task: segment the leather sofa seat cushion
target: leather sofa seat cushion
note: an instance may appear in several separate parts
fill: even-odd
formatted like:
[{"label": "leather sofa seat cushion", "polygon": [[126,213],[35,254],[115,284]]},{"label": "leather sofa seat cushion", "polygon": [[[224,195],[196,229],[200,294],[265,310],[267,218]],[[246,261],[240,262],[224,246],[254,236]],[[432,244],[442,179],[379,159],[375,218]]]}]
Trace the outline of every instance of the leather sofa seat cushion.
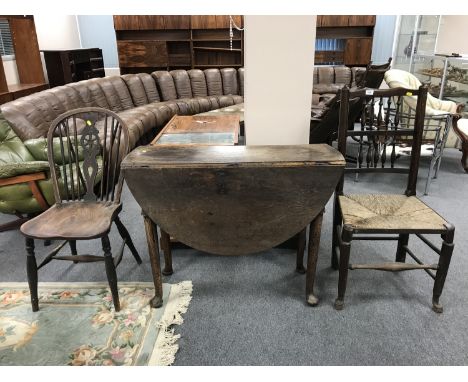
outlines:
[{"label": "leather sofa seat cushion", "polygon": [[171,76],[172,75],[177,94],[177,98],[181,99],[182,98],[192,98],[192,92],[190,78],[186,70],[174,70],[170,71]]},{"label": "leather sofa seat cushion", "polygon": [[[31,213],[36,213],[43,210],[39,205],[36,199],[32,195],[30,187],[25,183],[0,187],[0,213],[13,214],[18,211],[24,214]],[[46,180],[41,180],[37,182],[38,186],[50,206],[55,203],[52,182],[49,178]]]},{"label": "leather sofa seat cushion", "polygon": [[177,99],[177,94],[175,86],[172,75],[166,71],[156,71],[151,73],[157,84],[158,89],[162,100],[165,101]]},{"label": "leather sofa seat cushion", "polygon": [[207,86],[208,91],[208,95],[212,95],[219,96],[223,95],[222,78],[219,69],[213,69],[208,69],[204,70]]},{"label": "leather sofa seat cushion", "polygon": [[199,69],[192,69],[187,71],[188,74],[190,79],[193,96],[198,97],[204,97],[208,96],[207,84],[206,83],[205,75],[203,71]]},{"label": "leather sofa seat cushion", "polygon": [[328,93],[337,94],[339,91],[344,85],[345,84],[317,84],[313,86],[313,93],[316,94],[321,94]]}]

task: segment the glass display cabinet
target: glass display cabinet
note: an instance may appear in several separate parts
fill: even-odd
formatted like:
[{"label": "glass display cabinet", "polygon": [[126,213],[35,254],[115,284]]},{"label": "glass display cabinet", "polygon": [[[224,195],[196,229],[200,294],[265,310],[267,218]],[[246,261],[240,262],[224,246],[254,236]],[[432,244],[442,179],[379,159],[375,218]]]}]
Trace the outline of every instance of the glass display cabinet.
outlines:
[{"label": "glass display cabinet", "polygon": [[413,55],[418,54],[434,54],[439,30],[441,17],[437,15],[403,15],[398,17],[394,43],[392,68],[401,69],[406,71],[410,71]]},{"label": "glass display cabinet", "polygon": [[450,100],[459,104],[465,104],[464,112],[468,112],[468,57],[459,57],[440,54],[430,55],[414,54],[411,66],[411,71],[421,82],[429,85],[429,92],[436,98]]}]

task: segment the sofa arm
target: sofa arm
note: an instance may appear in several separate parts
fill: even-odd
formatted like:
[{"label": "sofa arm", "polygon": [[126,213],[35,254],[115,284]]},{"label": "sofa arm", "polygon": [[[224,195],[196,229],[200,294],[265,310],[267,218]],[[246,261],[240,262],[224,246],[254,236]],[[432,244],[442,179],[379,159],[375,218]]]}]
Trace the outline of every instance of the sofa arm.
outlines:
[{"label": "sofa arm", "polygon": [[50,171],[49,163],[45,161],[30,161],[26,162],[10,163],[0,165],[0,179],[8,178],[16,176],[35,173],[42,172],[46,172]]}]

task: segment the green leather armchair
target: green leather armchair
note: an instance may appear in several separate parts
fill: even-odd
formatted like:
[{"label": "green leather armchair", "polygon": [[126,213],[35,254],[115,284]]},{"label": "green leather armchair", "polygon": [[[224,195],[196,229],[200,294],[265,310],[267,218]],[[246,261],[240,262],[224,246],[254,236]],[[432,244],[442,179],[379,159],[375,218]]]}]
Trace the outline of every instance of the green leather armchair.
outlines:
[{"label": "green leather armchair", "polygon": [[17,228],[30,216],[42,212],[54,203],[52,184],[50,177],[50,170],[46,155],[35,156],[33,152],[40,153],[46,142],[46,138],[33,139],[23,143],[0,112],[0,213],[16,215],[18,219],[0,226],[0,231]]}]

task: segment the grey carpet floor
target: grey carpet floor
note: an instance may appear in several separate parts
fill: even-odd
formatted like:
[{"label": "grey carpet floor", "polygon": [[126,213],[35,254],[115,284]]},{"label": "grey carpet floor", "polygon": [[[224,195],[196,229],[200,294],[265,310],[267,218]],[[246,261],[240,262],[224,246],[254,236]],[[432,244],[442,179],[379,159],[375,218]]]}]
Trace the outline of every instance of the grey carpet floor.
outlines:
[{"label": "grey carpet floor", "polygon": [[[295,273],[295,252],[287,249],[274,249],[255,255],[236,257],[215,256],[188,249],[174,250],[174,275],[164,278],[164,282],[175,283],[184,280],[193,280],[193,298],[182,326],[175,328],[181,335],[175,365],[468,365],[468,263],[466,259],[468,244],[468,175],[463,172],[459,162],[461,152],[447,148],[438,179],[432,182],[430,195],[422,196],[428,165],[427,158],[422,161],[419,175],[418,194],[422,199],[456,226],[454,254],[441,301],[445,310],[441,316],[431,310],[432,279],[421,270],[396,274],[373,271],[350,271],[345,310],[338,312],[332,308],[336,296],[338,273],[330,268],[332,203],[328,203],[324,217],[317,274],[316,291],[321,303],[315,308],[305,305],[305,276]],[[120,281],[151,281],[151,273],[140,209],[126,187],[123,196],[124,208],[121,216],[145,262],[139,267],[128,252],[117,270]],[[24,240],[18,231],[0,233],[0,281],[26,281]],[[106,281],[103,264],[72,264],[55,261],[39,272],[40,281]],[[346,179],[346,191],[403,193],[405,176],[390,175],[363,175],[357,183],[350,177]],[[353,244],[351,258],[353,262],[393,260],[396,243],[360,241]],[[411,238],[410,245],[430,262],[437,262],[436,256],[415,238]],[[79,244],[80,253],[100,251],[100,241]],[[115,249],[119,240],[114,229],[111,234]],[[39,257],[48,251],[38,244]],[[7,221],[10,217],[1,215],[0,222]]]}]

